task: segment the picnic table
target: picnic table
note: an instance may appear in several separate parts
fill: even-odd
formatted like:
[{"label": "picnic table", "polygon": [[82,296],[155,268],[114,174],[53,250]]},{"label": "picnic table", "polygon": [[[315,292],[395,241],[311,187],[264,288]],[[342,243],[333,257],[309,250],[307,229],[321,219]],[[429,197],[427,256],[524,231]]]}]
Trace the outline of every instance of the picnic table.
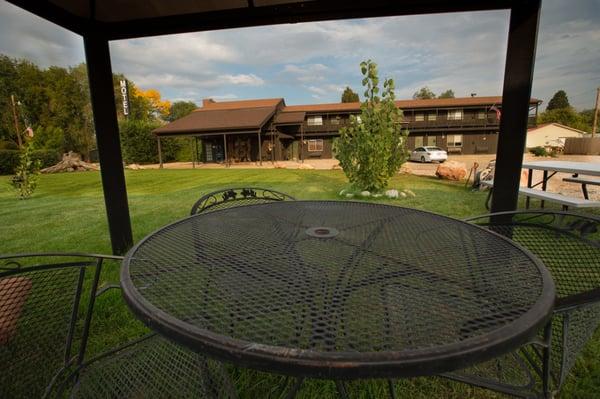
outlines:
[{"label": "picnic table", "polygon": [[[600,185],[600,179],[588,178],[583,178],[578,175],[595,176],[600,176],[600,163],[565,161],[536,161],[532,162],[524,162],[522,167],[529,170],[527,188],[529,189],[541,185],[542,192],[546,191],[548,181],[559,172],[572,174],[572,177],[563,179],[564,181],[582,184],[584,198],[581,200],[559,194],[547,193],[535,193],[539,190],[530,190],[532,195],[528,195],[526,201],[526,206],[528,209],[530,196],[533,196],[542,199],[541,206],[543,208],[545,199],[552,200],[563,204],[563,206],[586,207],[595,207],[600,206],[600,202],[596,201],[590,201],[587,189],[587,185]],[[543,171],[543,179],[533,185],[533,170],[539,170]]]},{"label": "picnic table", "polygon": [[124,297],[132,310],[145,324],[168,338],[214,358],[246,367],[298,377],[300,383],[306,376],[339,380],[361,378],[394,378],[431,375],[460,369],[515,349],[532,338],[549,319],[555,299],[554,285],[547,269],[527,251],[506,238],[472,224],[415,209],[348,201],[289,201],[232,208],[189,217],[162,228],[140,241],[126,256],[121,273]]}]

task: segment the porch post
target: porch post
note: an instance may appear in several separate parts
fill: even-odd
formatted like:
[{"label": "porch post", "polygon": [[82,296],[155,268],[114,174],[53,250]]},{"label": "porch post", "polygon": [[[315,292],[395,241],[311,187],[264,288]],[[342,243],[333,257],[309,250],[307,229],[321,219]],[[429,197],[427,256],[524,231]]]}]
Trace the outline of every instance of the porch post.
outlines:
[{"label": "porch post", "polygon": [[504,80],[502,108],[494,181],[494,188],[491,208],[492,212],[510,211],[516,209],[518,204],[518,194],[523,156],[525,149],[529,110],[536,49],[536,44],[540,10],[541,0],[524,0],[520,2],[515,2],[511,10]]},{"label": "porch post", "polygon": [[83,37],[94,121],[103,190],[112,250],[114,254],[124,254],[133,244],[131,224],[128,205],[116,110],[110,57],[108,41],[103,37],[95,33],[90,32]]},{"label": "porch post", "polygon": [[225,162],[228,167],[229,165],[228,161],[227,146],[226,135],[225,133],[223,134],[224,150]]},{"label": "porch post", "polygon": [[260,134],[261,132],[259,129],[257,134],[258,136],[258,151],[259,165],[263,166],[262,165],[262,147],[261,138]]},{"label": "porch post", "polygon": [[197,141],[197,136],[193,136],[193,141],[194,139],[193,146],[193,152],[194,150],[193,157],[193,167],[194,169],[197,161],[197,154],[198,150]]},{"label": "porch post", "polygon": [[299,149],[299,156],[302,163],[304,163],[303,151],[304,139],[304,134],[303,136],[304,131],[303,124],[301,126],[301,137]]},{"label": "porch post", "polygon": [[161,143],[161,139],[159,135],[157,135],[157,143],[159,162],[159,168],[161,169],[163,168],[162,151]]}]

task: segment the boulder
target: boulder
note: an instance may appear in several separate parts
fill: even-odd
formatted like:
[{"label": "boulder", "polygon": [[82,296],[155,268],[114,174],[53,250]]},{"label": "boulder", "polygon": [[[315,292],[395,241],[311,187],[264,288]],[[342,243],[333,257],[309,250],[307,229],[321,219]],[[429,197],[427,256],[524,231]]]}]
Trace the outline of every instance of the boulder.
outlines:
[{"label": "boulder", "polygon": [[465,179],[467,172],[466,164],[461,162],[453,161],[448,161],[439,165],[435,173],[438,178],[442,179],[458,181]]},{"label": "boulder", "polygon": [[372,194],[368,191],[367,190],[363,191],[359,194],[363,197],[370,197],[371,195]]},{"label": "boulder", "polygon": [[391,199],[395,199],[399,197],[399,193],[398,190],[393,189],[391,190],[387,190],[385,193],[386,197],[390,198]]}]

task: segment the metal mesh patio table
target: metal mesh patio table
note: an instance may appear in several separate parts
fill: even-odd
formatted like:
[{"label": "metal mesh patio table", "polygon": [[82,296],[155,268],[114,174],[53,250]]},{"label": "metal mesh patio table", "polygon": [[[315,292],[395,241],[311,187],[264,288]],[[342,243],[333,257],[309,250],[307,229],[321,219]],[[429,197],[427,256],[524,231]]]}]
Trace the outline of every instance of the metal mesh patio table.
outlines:
[{"label": "metal mesh patio table", "polygon": [[530,253],[504,237],[465,222],[419,210],[370,203],[327,201],[292,201],[240,207],[190,217],[162,228],[139,242],[126,257],[121,275],[125,299],[139,318],[156,331],[199,352],[239,365],[273,372],[304,377],[344,379],[430,375],[462,368],[512,350],[534,336],[549,318],[555,296],[554,285],[546,268]]}]

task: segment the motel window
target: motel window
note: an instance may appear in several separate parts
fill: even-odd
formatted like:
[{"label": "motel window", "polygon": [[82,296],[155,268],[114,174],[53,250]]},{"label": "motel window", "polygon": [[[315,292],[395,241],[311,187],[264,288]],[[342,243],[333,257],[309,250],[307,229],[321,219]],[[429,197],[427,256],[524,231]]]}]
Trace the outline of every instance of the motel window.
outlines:
[{"label": "motel window", "polygon": [[424,121],[425,120],[424,115],[423,113],[416,113],[415,116],[415,120],[416,122],[420,121]]},{"label": "motel window", "polygon": [[435,136],[427,136],[427,146],[437,146],[437,137]]},{"label": "motel window", "polygon": [[429,113],[427,116],[427,120],[430,121],[436,121],[437,117],[437,114],[435,113]]},{"label": "motel window", "polygon": [[311,152],[322,152],[323,150],[323,140],[321,139],[310,139],[312,140],[308,140],[308,151]]},{"label": "motel window", "polygon": [[447,146],[450,147],[462,147],[463,135],[461,134],[457,134],[453,135],[448,135],[447,138]]},{"label": "motel window", "polygon": [[309,116],[307,119],[307,125],[310,126],[318,126],[323,125],[323,121],[322,116],[318,115],[320,116]]},{"label": "motel window", "polygon": [[481,120],[486,118],[486,112],[484,111],[478,111],[476,115],[477,119],[480,119]]},{"label": "motel window", "polygon": [[415,147],[422,147],[424,144],[424,137],[422,136],[415,136]]},{"label": "motel window", "polygon": [[331,118],[330,123],[333,125],[339,125],[340,123],[341,118],[338,116]]},{"label": "motel window", "polygon": [[447,119],[450,120],[462,120],[463,118],[463,110],[461,109],[457,110],[448,110],[448,115]]}]

